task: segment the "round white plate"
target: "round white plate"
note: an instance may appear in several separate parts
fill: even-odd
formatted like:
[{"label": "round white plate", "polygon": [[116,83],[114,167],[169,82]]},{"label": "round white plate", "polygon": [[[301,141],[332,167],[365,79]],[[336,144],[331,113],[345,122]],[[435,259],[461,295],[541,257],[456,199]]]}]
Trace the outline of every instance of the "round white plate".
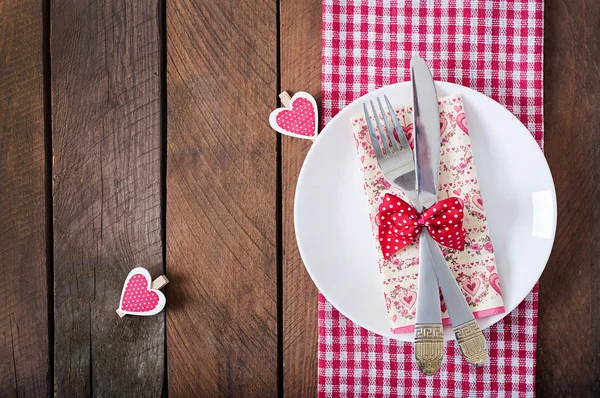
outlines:
[{"label": "round white plate", "polygon": [[[350,118],[362,114],[362,103],[386,94],[394,105],[412,104],[412,95],[410,81],[381,88],[358,99],[338,113],[325,127],[307,155],[298,180],[294,208],[295,228],[299,249],[305,265],[313,281],[328,300],[343,314],[358,325],[381,335],[407,341],[413,341],[412,333],[394,334],[390,332],[368,213],[367,201],[363,189],[363,178],[356,152]],[[532,289],[546,265],[554,239],[556,220],[556,194],[550,171],[541,150],[524,125],[504,107],[483,94],[459,85],[443,82],[436,82],[438,97],[462,93],[474,155],[491,236],[494,244],[506,312],[478,320],[481,327],[486,328],[497,322],[518,305]],[[445,327],[445,337],[453,338],[450,327]]]}]

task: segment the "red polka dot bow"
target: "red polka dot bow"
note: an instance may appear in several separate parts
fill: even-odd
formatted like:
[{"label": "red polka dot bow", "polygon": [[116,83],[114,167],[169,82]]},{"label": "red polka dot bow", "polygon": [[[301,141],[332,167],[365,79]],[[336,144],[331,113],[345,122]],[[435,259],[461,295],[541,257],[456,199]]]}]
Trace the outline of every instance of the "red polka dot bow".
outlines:
[{"label": "red polka dot bow", "polygon": [[388,259],[398,251],[416,240],[422,227],[426,227],[435,241],[446,247],[458,250],[463,250],[465,241],[465,232],[462,226],[464,211],[464,202],[459,198],[451,197],[438,202],[420,214],[409,204],[403,200],[391,194],[386,194],[379,208],[378,215],[379,228],[378,235],[384,259]]}]

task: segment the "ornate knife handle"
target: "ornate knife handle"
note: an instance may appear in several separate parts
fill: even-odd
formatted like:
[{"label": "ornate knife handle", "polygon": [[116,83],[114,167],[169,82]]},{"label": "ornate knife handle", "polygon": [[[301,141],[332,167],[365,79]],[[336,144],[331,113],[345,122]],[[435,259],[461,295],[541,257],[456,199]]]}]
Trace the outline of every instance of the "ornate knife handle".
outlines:
[{"label": "ornate knife handle", "polygon": [[415,358],[419,368],[424,375],[431,376],[436,374],[442,364],[444,348],[444,342],[442,321],[439,294],[438,280],[434,268],[433,259],[429,245],[424,232],[420,237],[418,289],[416,321],[414,338]]},{"label": "ornate knife handle", "polygon": [[441,366],[443,355],[444,338],[443,337],[443,326],[440,324],[417,324],[415,327],[415,338],[414,342],[415,356],[418,366],[422,373],[428,376],[435,375]]},{"label": "ornate knife handle", "polygon": [[473,318],[473,320],[453,328],[454,333],[462,353],[469,363],[476,365],[483,365],[488,357],[488,353],[485,339],[477,322]]}]

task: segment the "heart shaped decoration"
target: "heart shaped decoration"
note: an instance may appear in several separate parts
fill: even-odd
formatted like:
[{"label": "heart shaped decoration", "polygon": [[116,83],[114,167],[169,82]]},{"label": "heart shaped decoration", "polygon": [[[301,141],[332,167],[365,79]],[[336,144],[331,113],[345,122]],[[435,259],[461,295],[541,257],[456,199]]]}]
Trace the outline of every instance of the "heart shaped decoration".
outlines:
[{"label": "heart shaped decoration", "polygon": [[127,314],[145,316],[154,315],[162,311],[166,303],[166,299],[163,293],[156,289],[152,289],[152,280],[150,274],[145,268],[137,267],[130,271],[126,279],[122,292],[118,312],[119,316]]},{"label": "heart shaped decoration", "polygon": [[463,112],[461,113],[459,113],[456,118],[456,122],[460,129],[467,135],[469,135],[468,130],[465,113]]},{"label": "heart shaped decoration", "polygon": [[414,127],[413,123],[411,123],[406,126],[401,126],[402,129],[406,137],[408,142],[411,149],[414,149]]},{"label": "heart shaped decoration", "polygon": [[285,107],[274,110],[270,115],[269,120],[271,127],[279,133],[294,137],[313,140],[317,138],[318,128],[318,114],[316,102],[312,96],[305,92],[297,92],[291,99],[285,91],[280,96]]},{"label": "heart shaped decoration", "polygon": [[466,279],[462,281],[461,285],[466,292],[472,296],[475,296],[480,288],[481,282],[478,278],[473,278],[470,280]]},{"label": "heart shaped decoration", "polygon": [[400,293],[398,297],[400,298],[400,303],[408,309],[410,309],[415,305],[417,297],[417,293],[414,291],[409,291],[406,293]]},{"label": "heart shaped decoration", "polygon": [[440,117],[440,135],[443,136],[446,132],[448,124],[448,122],[446,118],[444,117]]},{"label": "heart shaped decoration", "polygon": [[482,197],[479,195],[474,195],[471,200],[472,200],[472,203],[481,210],[483,211],[484,209]]},{"label": "heart shaped decoration", "polygon": [[489,280],[490,286],[500,295],[502,295],[499,277],[497,273],[495,273],[490,275]]}]

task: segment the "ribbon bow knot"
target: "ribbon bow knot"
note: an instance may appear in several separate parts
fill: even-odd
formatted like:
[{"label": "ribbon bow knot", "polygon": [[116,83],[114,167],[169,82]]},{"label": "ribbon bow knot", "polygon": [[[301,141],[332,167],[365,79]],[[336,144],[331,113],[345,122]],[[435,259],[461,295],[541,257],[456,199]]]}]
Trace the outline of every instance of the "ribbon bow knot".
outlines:
[{"label": "ribbon bow knot", "polygon": [[440,201],[419,214],[412,206],[400,198],[388,193],[384,196],[383,201],[379,207],[377,218],[379,222],[379,229],[378,233],[380,244],[384,259],[388,259],[395,253],[416,240],[422,228],[427,228],[432,238],[441,245],[457,250],[463,250],[466,232],[463,228],[464,204],[460,198],[451,197]]}]

